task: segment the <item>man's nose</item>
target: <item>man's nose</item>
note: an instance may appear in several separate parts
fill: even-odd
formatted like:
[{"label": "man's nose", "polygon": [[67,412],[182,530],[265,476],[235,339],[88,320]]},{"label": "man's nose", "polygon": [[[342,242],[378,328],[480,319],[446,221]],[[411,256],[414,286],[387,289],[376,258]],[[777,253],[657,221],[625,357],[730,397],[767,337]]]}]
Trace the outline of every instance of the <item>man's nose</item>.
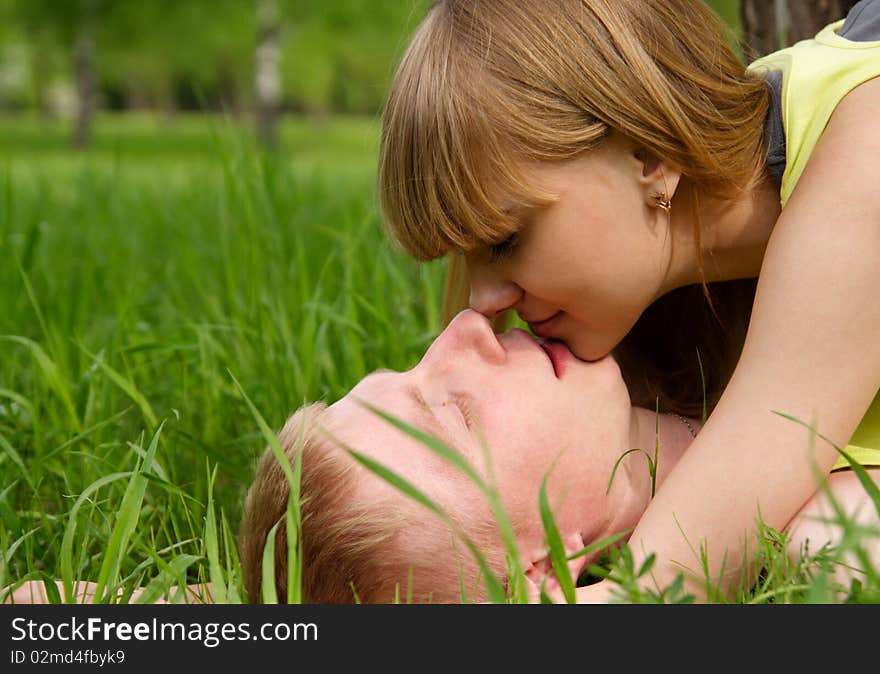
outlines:
[{"label": "man's nose", "polygon": [[499,341],[486,317],[470,309],[466,309],[457,314],[428,349],[419,366],[421,368],[431,372],[434,379],[440,380],[446,372],[454,371],[461,367],[466,367],[471,375],[474,375],[473,360],[460,357],[470,352],[478,354],[485,360],[494,364],[504,363],[507,353]]},{"label": "man's nose", "polygon": [[485,316],[490,318],[515,307],[520,301],[523,295],[523,290],[515,283],[504,278],[485,264],[468,263],[468,271],[470,282],[470,296],[469,303],[471,308]]}]

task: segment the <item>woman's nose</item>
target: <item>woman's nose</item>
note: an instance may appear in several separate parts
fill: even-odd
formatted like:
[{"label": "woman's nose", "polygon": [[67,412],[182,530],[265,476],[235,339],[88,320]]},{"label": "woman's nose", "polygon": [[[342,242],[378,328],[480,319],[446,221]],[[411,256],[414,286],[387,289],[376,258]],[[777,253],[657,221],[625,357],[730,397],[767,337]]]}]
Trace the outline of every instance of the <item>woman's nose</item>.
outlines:
[{"label": "woman's nose", "polygon": [[468,262],[468,273],[470,280],[470,296],[469,303],[471,308],[489,318],[513,308],[521,299],[524,291],[516,284],[503,278],[487,265]]}]

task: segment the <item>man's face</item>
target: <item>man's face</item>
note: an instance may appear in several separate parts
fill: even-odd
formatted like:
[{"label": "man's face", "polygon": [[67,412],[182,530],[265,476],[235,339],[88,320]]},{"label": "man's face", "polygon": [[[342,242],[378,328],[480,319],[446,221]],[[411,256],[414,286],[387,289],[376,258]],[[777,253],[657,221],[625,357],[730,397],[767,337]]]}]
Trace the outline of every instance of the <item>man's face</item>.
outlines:
[{"label": "man's face", "polygon": [[[590,541],[590,528],[597,514],[607,510],[606,493],[610,471],[617,458],[630,447],[631,404],[617,364],[609,356],[590,363],[576,359],[561,342],[540,345],[531,335],[518,329],[496,336],[485,317],[469,309],[459,314],[433,343],[417,366],[406,372],[381,371],[368,376],[332,407],[332,432],[341,441],[401,474],[445,507],[467,507],[476,495],[466,478],[439,457],[364,407],[362,401],[381,409],[443,440],[447,445],[457,450],[485,479],[489,474],[482,446],[486,448],[500,497],[514,528],[527,565],[545,546],[537,498],[543,478],[548,475],[548,496],[561,532],[578,532]],[[363,481],[373,489],[392,489],[375,478]]]}]

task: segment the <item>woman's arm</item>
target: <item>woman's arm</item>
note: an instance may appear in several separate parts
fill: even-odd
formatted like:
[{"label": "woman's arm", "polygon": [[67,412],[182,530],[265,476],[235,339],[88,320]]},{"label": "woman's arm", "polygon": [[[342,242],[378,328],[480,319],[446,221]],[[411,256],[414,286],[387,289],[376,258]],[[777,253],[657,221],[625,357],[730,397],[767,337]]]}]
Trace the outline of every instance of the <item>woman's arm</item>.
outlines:
[{"label": "woman's arm", "polygon": [[[815,555],[826,546],[837,548],[837,562],[831,572],[838,603],[844,600],[853,580],[866,580],[865,562],[873,569],[880,568],[880,516],[872,499],[853,471],[843,470],[831,474],[823,488],[814,493],[786,527],[788,556],[796,562],[804,555]],[[605,603],[613,598],[614,585],[605,581],[577,589],[579,603]],[[859,553],[845,544],[846,532],[838,523],[838,508],[849,523],[855,523],[867,533],[858,541]],[[880,467],[867,470],[870,479],[880,488]],[[560,590],[549,593],[556,603],[566,603]],[[538,588],[532,587],[533,600],[538,603],[540,596]]]},{"label": "woman's arm", "polygon": [[[858,542],[861,554],[855,554],[854,550],[843,547],[838,551],[839,559],[832,572],[832,576],[839,589],[838,600],[843,600],[853,580],[866,581],[865,559],[874,570],[880,568],[880,516],[870,496],[853,471],[846,470],[833,473],[829,478],[827,488],[816,493],[797,514],[788,527],[787,551],[790,557],[795,561],[804,553],[814,555],[826,546],[839,547],[845,540],[846,533],[838,523],[837,508],[847,517],[847,524],[855,523],[865,531]],[[880,488],[880,468],[867,470],[869,476]]]},{"label": "woman's arm", "polygon": [[873,112],[880,107],[880,80],[873,80],[850,93],[838,106],[768,243],[746,343],[734,376],[710,419],[650,505],[629,541],[637,562],[651,552],[658,554],[653,576],[661,589],[685,570],[689,591],[705,597],[705,580],[699,552],[705,546],[711,580],[727,588],[740,580],[744,560],[750,561],[749,545],[754,541],[758,517],[773,528],[782,529],[816,490],[814,466],[826,475],[838,455],[829,444],[817,439],[814,444],[807,429],[774,413],[778,411],[799,418],[841,446],[846,444],[880,386],[880,193],[876,177],[880,146],[880,127]]}]

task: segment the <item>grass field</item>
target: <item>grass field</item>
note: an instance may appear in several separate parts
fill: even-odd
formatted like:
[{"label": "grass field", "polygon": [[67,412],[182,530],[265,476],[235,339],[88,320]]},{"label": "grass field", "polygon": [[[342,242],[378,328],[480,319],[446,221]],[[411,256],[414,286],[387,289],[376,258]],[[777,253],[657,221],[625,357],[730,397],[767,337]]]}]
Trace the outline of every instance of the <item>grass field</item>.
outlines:
[{"label": "grass field", "polygon": [[[283,131],[284,152],[273,158],[260,154],[222,118],[100,118],[93,148],[83,153],[66,149],[66,126],[25,119],[0,119],[0,500],[0,586],[26,579],[90,579],[109,592],[151,584],[155,595],[176,582],[222,579],[228,601],[242,600],[234,548],[242,498],[265,442],[244,393],[272,428],[279,428],[289,413],[304,401],[337,399],[367,372],[379,367],[409,368],[441,328],[442,265],[416,265],[392,249],[382,233],[374,199],[377,120],[287,121]],[[745,601],[823,601],[829,596],[823,582],[808,581],[807,565],[787,565],[768,548],[769,571]]]},{"label": "grass field", "polygon": [[[5,552],[5,582],[42,576],[97,579],[109,551],[118,553],[120,583],[142,583],[177,556],[193,562],[188,577],[207,567],[204,537],[208,502],[212,499],[221,533],[237,529],[241,500],[264,442],[234,380],[275,429],[305,400],[335,399],[372,368],[411,366],[438,330],[442,269],[434,265],[419,267],[392,250],[382,235],[373,197],[377,127],[374,120],[333,120],[323,123],[291,122],[284,127],[285,152],[276,159],[261,156],[221,119],[180,119],[170,124],[146,119],[103,118],[97,127],[94,149],[79,154],[66,149],[66,130],[26,120],[0,120],[0,413],[0,546]],[[125,523],[128,540],[113,539],[130,476],[154,438],[158,443],[154,472],[140,502],[140,520]],[[227,564],[232,538],[220,536],[220,558]]]}]

